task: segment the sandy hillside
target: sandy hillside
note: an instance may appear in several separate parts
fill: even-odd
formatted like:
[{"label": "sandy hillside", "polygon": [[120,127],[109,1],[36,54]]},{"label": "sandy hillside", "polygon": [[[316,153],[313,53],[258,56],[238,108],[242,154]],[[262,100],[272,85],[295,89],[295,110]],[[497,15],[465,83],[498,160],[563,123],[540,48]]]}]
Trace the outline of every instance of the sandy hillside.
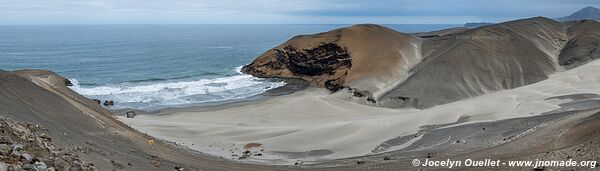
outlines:
[{"label": "sandy hillside", "polygon": [[[231,161],[192,152],[144,135],[123,125],[92,101],[79,96],[64,86],[64,78],[50,72],[33,70],[13,72],[0,71],[0,103],[3,116],[22,122],[39,124],[44,134],[50,137],[59,147],[66,147],[83,161],[101,169],[130,170],[171,170],[176,166],[215,170],[294,170],[299,169],[332,170],[352,170],[415,169],[406,157],[424,158],[428,156],[458,158],[462,157],[479,158],[491,156],[516,159],[547,158],[562,158],[573,155],[576,160],[593,159],[598,143],[594,141],[597,117],[594,113],[599,91],[597,74],[600,63],[596,61],[571,70],[551,75],[549,80],[519,88],[490,94],[459,102],[439,106],[424,110],[410,110],[374,108],[333,98],[324,90],[311,90],[245,106],[216,111],[167,113],[161,116],[141,115],[133,119],[119,118],[142,131],[167,140],[177,140],[179,145],[216,155],[225,155],[221,150],[238,148],[238,156],[244,155],[244,145],[254,154],[243,160],[235,159]],[[301,160],[305,161],[301,165],[292,167],[243,164],[235,162],[260,161],[292,164]],[[364,153],[377,155],[335,160],[322,160]],[[310,160],[320,159],[318,165],[310,165]],[[536,149],[527,145],[537,141]],[[422,127],[418,125],[440,125],[433,127]],[[225,158],[231,157],[231,151],[227,151]],[[451,140],[439,135],[451,135]],[[310,150],[303,154],[295,150]],[[585,112],[572,114],[572,110]],[[155,140],[154,144],[148,144],[148,140]],[[558,131],[568,131],[560,134],[553,134]],[[549,115],[539,115],[542,111]],[[457,151],[443,149],[463,149]],[[478,143],[481,137],[483,143]]]},{"label": "sandy hillside", "polygon": [[520,20],[494,25],[486,26],[463,32],[459,34],[452,35],[443,42],[423,50],[425,60],[417,66],[412,69],[410,78],[396,87],[393,91],[385,95],[385,98],[404,97],[418,101],[417,107],[422,108],[464,99],[503,89],[509,89],[537,82],[546,79],[548,75],[559,69],[556,61],[566,38],[565,29],[562,24],[552,20],[543,18],[534,18],[530,19]]},{"label": "sandy hillside", "polygon": [[[563,103],[569,103],[568,99],[552,97],[574,94],[600,94],[599,77],[596,73],[600,70],[600,61],[596,61],[571,70],[549,75],[549,79],[529,85],[508,90],[504,90],[423,110],[413,109],[394,109],[371,107],[354,103],[331,96],[326,89],[313,89],[286,96],[276,98],[256,104],[213,111],[189,111],[149,115],[142,115],[133,119],[121,117],[121,121],[141,131],[163,139],[179,142],[192,149],[235,160],[245,151],[244,146],[248,144],[261,144],[251,152],[260,151],[261,156],[253,156],[242,161],[253,161],[277,164],[288,164],[296,162],[296,160],[313,161],[370,155],[402,149],[421,139],[420,133],[425,125],[445,125],[445,127],[497,121],[506,119],[535,116],[559,110],[564,107]],[[391,140],[404,136],[411,137],[400,143],[390,145]],[[508,132],[527,132],[517,127],[507,127]],[[572,106],[577,109],[590,109],[583,106]]]},{"label": "sandy hillside", "polygon": [[215,170],[236,170],[242,168],[261,170],[265,169],[258,166],[251,166],[229,163],[222,159],[203,155],[160,141],[152,137],[140,133],[116,120],[112,113],[95,102],[80,95],[65,86],[64,78],[49,71],[33,70],[23,70],[14,72],[0,71],[0,116],[9,118],[18,122],[39,124],[43,131],[44,135],[51,138],[57,147],[65,147],[68,154],[77,155],[82,162],[91,163],[102,170],[170,170],[179,167],[188,169],[195,168],[201,168]]},{"label": "sandy hillside", "polygon": [[[468,30],[460,28],[408,35],[393,31],[381,26],[369,25],[359,25],[318,34],[296,37],[281,45],[268,51],[242,70],[246,73],[261,77],[302,78],[318,86],[335,91],[345,88],[356,97],[341,96],[366,105],[397,108],[402,107],[426,108],[477,96],[500,90],[515,88],[544,80],[552,73],[586,63],[597,56],[598,29],[594,29],[598,21],[583,21],[575,23],[562,23],[543,17],[531,18],[490,25]],[[328,51],[320,47],[325,46],[340,47],[332,53],[315,53],[312,51]],[[296,72],[310,67],[311,73]],[[297,59],[315,59],[303,61]],[[334,63],[340,60],[344,63]],[[295,68],[298,64],[303,67]]]},{"label": "sandy hillside", "polygon": [[570,22],[565,24],[569,26],[567,31],[568,39],[569,40],[563,49],[558,59],[560,64],[566,68],[573,68],[586,63],[588,61],[600,58],[600,32],[597,30],[600,26],[600,22],[587,20],[583,20],[581,21],[576,21]]}]

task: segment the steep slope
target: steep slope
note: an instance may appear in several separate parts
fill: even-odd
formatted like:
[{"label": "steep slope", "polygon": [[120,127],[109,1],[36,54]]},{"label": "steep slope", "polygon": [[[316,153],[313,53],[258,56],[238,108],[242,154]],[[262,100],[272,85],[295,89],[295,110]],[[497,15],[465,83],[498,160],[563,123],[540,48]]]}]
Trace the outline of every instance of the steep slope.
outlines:
[{"label": "steep slope", "polygon": [[567,31],[569,41],[567,43],[563,49],[559,57],[559,64],[567,68],[573,68],[579,66],[588,62],[592,60],[600,58],[600,50],[598,49],[600,45],[600,22],[591,20],[583,20],[581,21],[576,21],[568,23],[569,27]]},{"label": "steep slope", "polygon": [[250,64],[242,68],[242,72],[261,77],[301,78],[310,82],[315,86],[325,87],[331,90],[336,90],[348,86],[362,90],[366,90],[377,96],[381,96],[407,77],[407,71],[421,61],[420,50],[420,41],[415,37],[408,35],[377,25],[358,25],[351,27],[338,29],[323,33],[312,35],[297,36],[286,42],[266,52]]},{"label": "steep slope", "polygon": [[556,19],[556,20],[561,21],[565,21],[584,20],[600,20],[600,9],[596,8],[592,6],[588,6],[568,16],[557,18]]},{"label": "steep slope", "polygon": [[[381,99],[382,105],[391,107],[398,106],[403,106],[404,101],[417,101],[417,108],[423,108],[467,98],[503,89],[510,89],[544,80],[550,74],[557,70],[556,59],[566,39],[565,29],[561,23],[545,18],[533,18],[486,26],[443,38],[446,41],[436,46],[427,46],[423,49],[424,61],[411,70],[411,77]],[[425,42],[437,42],[436,38]]]},{"label": "steep slope", "polygon": [[250,170],[265,170],[266,168],[244,164],[231,163],[219,158],[202,155],[163,142],[135,130],[116,120],[109,111],[101,107],[93,101],[83,97],[65,86],[64,78],[49,71],[33,70],[26,70],[10,72],[0,70],[0,116],[9,118],[18,122],[33,123],[39,124],[53,141],[60,146],[67,147],[83,160],[92,163],[102,170],[170,170],[176,167],[182,167],[186,169],[199,168],[213,170],[239,170],[243,168]]},{"label": "steep slope", "polygon": [[[388,107],[411,107],[424,108],[468,98],[503,89],[509,89],[533,83],[546,79],[548,75],[562,68],[558,65],[559,55],[567,40],[567,27],[561,23],[547,18],[536,17],[477,28],[413,34],[420,37],[399,33],[381,26],[369,25],[359,25],[310,36],[298,36],[258,57],[255,61],[243,68],[243,72],[262,77],[302,78],[310,82],[315,86],[325,87],[334,91],[347,87],[350,96],[341,96],[365,104]],[[575,31],[584,27],[573,27]]]},{"label": "steep slope", "polygon": [[[59,144],[69,147],[76,151],[80,151],[79,155],[86,161],[93,162],[96,166],[103,169],[114,168],[119,168],[112,165],[110,160],[116,161],[123,166],[130,162],[140,168],[144,168],[153,169],[149,167],[149,162],[145,157],[150,155],[140,148],[135,146],[125,139],[123,134],[127,134],[127,131],[120,131],[118,124],[107,122],[108,113],[105,109],[101,109],[97,104],[95,108],[91,103],[76,103],[70,98],[66,98],[57,93],[61,89],[66,90],[64,86],[64,82],[53,82],[59,77],[50,72],[40,71],[18,71],[18,75],[7,72],[0,72],[0,107],[2,110],[3,117],[9,117],[18,121],[37,123],[49,131],[48,135]],[[134,157],[127,157],[132,154],[134,150],[139,151],[140,156]],[[31,82],[31,79],[35,79],[37,83]],[[82,99],[77,101],[86,101]]]}]

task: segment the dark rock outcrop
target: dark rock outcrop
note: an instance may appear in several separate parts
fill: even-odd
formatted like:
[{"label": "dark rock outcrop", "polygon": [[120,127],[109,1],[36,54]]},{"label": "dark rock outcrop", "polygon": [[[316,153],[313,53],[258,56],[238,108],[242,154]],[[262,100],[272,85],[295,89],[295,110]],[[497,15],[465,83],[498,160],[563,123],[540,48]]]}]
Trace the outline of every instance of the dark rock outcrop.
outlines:
[{"label": "dark rock outcrop", "polygon": [[[274,49],[274,60],[259,65],[255,62],[242,68],[242,72],[261,77],[282,77],[273,71],[288,70],[293,74],[289,76],[283,76],[286,78],[304,78],[325,75],[333,76],[340,72],[345,72],[352,67],[351,57],[347,50],[334,43],[326,43],[314,48],[308,49],[299,49],[292,46],[287,46],[281,49]],[[326,80],[321,85],[334,92],[343,87],[343,79],[338,77],[333,77]],[[316,83],[316,85],[320,85],[322,83]]]},{"label": "dark rock outcrop", "polygon": [[93,101],[99,105],[103,102],[102,101],[98,99],[92,99]]},{"label": "dark rock outcrop", "polygon": [[65,86],[73,86],[73,83],[68,79],[64,79]]},{"label": "dark rock outcrop", "polygon": [[135,111],[134,111],[127,111],[126,113],[126,117],[129,118],[133,118],[138,115],[137,114]]},{"label": "dark rock outcrop", "polygon": [[114,101],[112,100],[105,100],[103,104],[103,105],[108,107],[109,106],[114,106]]},{"label": "dark rock outcrop", "polygon": [[341,47],[337,45],[332,43],[328,43],[313,49],[304,50],[305,52],[303,53],[291,46],[286,47],[284,51],[278,50],[276,55],[279,60],[284,61],[287,68],[293,72],[301,75],[312,76],[320,75],[325,74],[333,75],[336,70],[343,67],[350,68],[351,66],[351,59],[347,51]]}]

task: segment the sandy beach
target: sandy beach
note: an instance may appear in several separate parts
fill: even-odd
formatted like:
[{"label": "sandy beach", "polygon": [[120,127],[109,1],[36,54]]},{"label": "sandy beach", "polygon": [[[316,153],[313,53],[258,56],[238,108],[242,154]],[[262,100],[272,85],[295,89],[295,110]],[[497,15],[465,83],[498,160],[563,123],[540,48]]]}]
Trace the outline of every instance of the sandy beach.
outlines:
[{"label": "sandy beach", "polygon": [[[416,109],[392,109],[371,107],[354,103],[341,99],[335,94],[331,94],[326,90],[313,88],[267,100],[257,104],[212,111],[190,111],[161,114],[140,115],[133,119],[120,116],[119,120],[136,129],[158,138],[173,142],[186,147],[213,155],[236,160],[245,151],[244,146],[250,143],[257,143],[263,145],[250,149],[261,153],[261,156],[252,156],[245,160],[270,164],[291,164],[299,160],[306,162],[327,160],[369,155],[397,150],[407,147],[423,137],[416,136],[401,144],[383,148],[381,144],[392,139],[409,135],[421,135],[425,125],[442,125],[449,127],[516,118],[537,116],[561,109],[567,111],[571,108],[561,106],[574,100],[567,98],[552,98],[559,96],[574,94],[600,94],[600,77],[596,73],[600,71],[600,62],[596,61],[575,69],[554,74],[547,80],[515,89],[498,91],[477,97],[422,110]],[[587,108],[594,108],[591,103]],[[523,132],[527,130],[513,130]]]},{"label": "sandy beach", "polygon": [[[45,39],[8,39],[31,51],[47,48],[43,53],[52,57],[38,59],[36,54],[6,52],[17,68],[11,71],[0,70],[0,170],[214,170],[218,171],[245,170],[251,171],[284,170],[352,171],[377,170],[542,170],[549,169],[588,170],[600,167],[600,68],[600,22],[595,19],[578,19],[584,14],[600,13],[600,9],[589,6],[567,17],[556,18],[536,17],[493,23],[471,23],[464,26],[429,32],[404,33],[384,25],[362,24],[340,27],[314,25],[234,26],[225,25],[179,26],[124,26],[96,27],[78,34],[89,33],[94,37],[82,37],[71,33],[81,27],[47,30],[36,27],[19,36],[37,33],[44,35],[66,34],[70,41],[57,45],[51,35]],[[515,161],[561,161],[578,160],[577,166],[514,166],[505,164]],[[439,166],[435,162],[480,161],[486,164],[497,162],[498,166],[473,166],[465,165]],[[30,63],[58,67],[58,71],[27,69]],[[284,42],[276,41],[288,31],[302,31],[308,35],[296,35]],[[104,54],[104,58],[79,56],[86,54]],[[267,46],[271,48],[259,55],[254,53]],[[330,30],[318,33],[312,32],[308,28]],[[20,26],[8,29],[18,33]],[[72,74],[78,78],[67,78],[63,75]],[[272,31],[284,31],[270,37]],[[108,37],[94,35],[98,33],[112,35]],[[227,45],[211,46],[215,42]],[[129,56],[122,64],[122,56]]]}]

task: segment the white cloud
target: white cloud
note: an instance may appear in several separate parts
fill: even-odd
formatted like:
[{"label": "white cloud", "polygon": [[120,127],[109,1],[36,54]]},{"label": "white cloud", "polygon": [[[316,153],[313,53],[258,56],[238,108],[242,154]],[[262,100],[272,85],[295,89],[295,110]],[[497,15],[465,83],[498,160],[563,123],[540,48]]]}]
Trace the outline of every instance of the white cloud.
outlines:
[{"label": "white cloud", "polygon": [[0,0],[0,24],[101,24],[105,23],[126,24],[158,24],[179,23],[183,24],[200,23],[342,23],[346,24],[355,23],[459,23],[471,21],[499,21],[517,18],[542,15],[552,17],[565,15],[581,7],[600,2],[596,0],[573,0],[569,1],[553,0],[510,0],[494,1],[460,0],[451,1],[441,0],[307,0],[158,0]]}]

